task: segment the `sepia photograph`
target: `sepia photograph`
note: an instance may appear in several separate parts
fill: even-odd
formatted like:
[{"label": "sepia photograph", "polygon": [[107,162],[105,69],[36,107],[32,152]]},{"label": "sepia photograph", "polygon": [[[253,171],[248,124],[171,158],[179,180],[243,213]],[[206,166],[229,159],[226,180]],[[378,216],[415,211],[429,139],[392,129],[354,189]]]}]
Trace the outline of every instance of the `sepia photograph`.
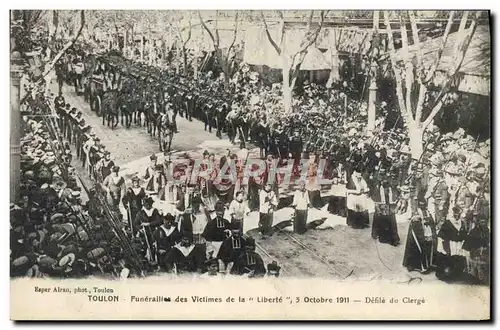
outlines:
[{"label": "sepia photograph", "polygon": [[[266,320],[323,319],[327,320],[402,319],[490,320],[491,156],[491,23],[489,10],[12,10],[10,14],[10,301],[12,320],[83,319],[173,320],[210,319]],[[454,312],[439,310],[449,303]]]}]

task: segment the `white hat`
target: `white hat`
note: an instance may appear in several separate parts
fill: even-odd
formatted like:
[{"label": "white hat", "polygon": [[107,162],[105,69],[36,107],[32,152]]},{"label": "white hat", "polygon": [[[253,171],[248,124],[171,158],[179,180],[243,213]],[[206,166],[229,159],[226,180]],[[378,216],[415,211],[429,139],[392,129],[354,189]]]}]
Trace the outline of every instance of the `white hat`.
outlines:
[{"label": "white hat", "polygon": [[74,253],[69,253],[61,258],[59,262],[59,267],[67,267],[71,266],[74,262],[76,258]]}]

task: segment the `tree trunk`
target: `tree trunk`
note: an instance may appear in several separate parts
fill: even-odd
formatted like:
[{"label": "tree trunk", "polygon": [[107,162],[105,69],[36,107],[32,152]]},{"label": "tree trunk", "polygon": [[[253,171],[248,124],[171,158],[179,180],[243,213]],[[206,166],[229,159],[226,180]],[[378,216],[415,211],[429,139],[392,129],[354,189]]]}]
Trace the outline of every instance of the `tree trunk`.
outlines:
[{"label": "tree trunk", "polygon": [[230,78],[230,64],[228,60],[222,60],[223,64],[222,64],[224,75],[225,86],[227,87],[229,86]]},{"label": "tree trunk", "polygon": [[195,82],[196,81],[198,80],[198,60],[199,60],[197,56],[196,55],[192,62],[193,68]]},{"label": "tree trunk", "polygon": [[144,35],[141,35],[141,39],[140,54],[140,59],[142,63],[144,60]]},{"label": "tree trunk", "polygon": [[416,160],[420,159],[421,156],[423,152],[423,134],[422,129],[418,127],[418,125],[415,121],[411,120],[413,121],[407,121],[409,137],[410,139],[410,147],[412,159],[416,159]]},{"label": "tree trunk", "polygon": [[284,55],[281,55],[282,66],[283,84],[282,88],[283,96],[283,101],[284,109],[286,113],[289,113],[293,112],[292,94],[292,90],[290,84],[290,70],[287,56],[283,54]]},{"label": "tree trunk", "polygon": [[167,55],[167,51],[166,49],[167,47],[165,37],[164,35],[162,38],[162,66],[165,66],[167,63],[167,58],[166,60]]},{"label": "tree trunk", "polygon": [[148,64],[151,66],[153,63],[153,44],[152,35],[150,31],[149,34],[148,39],[149,37],[148,43],[149,47],[148,48]]},{"label": "tree trunk", "polygon": [[185,46],[182,47],[183,65],[183,73],[187,78],[189,70],[188,65],[187,51],[185,47]]},{"label": "tree trunk", "polygon": [[339,56],[337,48],[336,35],[335,29],[333,29],[331,33],[330,39],[331,45],[332,45],[330,51],[331,59],[331,68],[329,78],[327,83],[326,85],[329,89],[332,85],[340,80],[340,75],[339,71],[340,65]]},{"label": "tree trunk", "polygon": [[377,65],[374,61],[371,63],[370,84],[369,88],[368,111],[368,121],[367,130],[370,135],[375,127],[376,111],[377,85]]}]

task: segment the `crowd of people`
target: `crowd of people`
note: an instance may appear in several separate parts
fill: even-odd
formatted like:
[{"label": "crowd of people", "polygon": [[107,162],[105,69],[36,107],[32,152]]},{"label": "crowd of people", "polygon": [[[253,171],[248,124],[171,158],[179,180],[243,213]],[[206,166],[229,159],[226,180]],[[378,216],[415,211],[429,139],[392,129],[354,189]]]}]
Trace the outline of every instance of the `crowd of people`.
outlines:
[{"label": "crowd of people", "polygon": [[[90,225],[89,219],[107,219],[106,206],[101,203],[109,199],[110,212],[121,221],[118,204],[122,203],[128,210],[129,225],[114,222],[114,225],[125,233],[133,251],[115,245],[110,256],[104,259],[118,264],[112,269],[122,269],[119,275],[127,277],[139,273],[132,266],[129,259],[139,255],[140,270],[153,272],[162,271],[178,273],[193,272],[216,275],[221,273],[250,276],[279,275],[279,267],[275,262],[266,266],[262,259],[255,251],[255,242],[252,237],[243,235],[242,226],[236,228],[223,217],[224,203],[215,204],[216,217],[204,226],[202,235],[194,234],[192,220],[188,218],[191,206],[191,201],[180,209],[185,212],[170,214],[164,214],[153,207],[153,200],[149,195],[157,195],[165,183],[158,185],[156,181],[161,165],[148,167],[145,178],[149,180],[147,196],[143,188],[139,187],[137,178],[132,179],[132,186],[123,193],[124,179],[118,175],[119,169],[110,159],[110,155],[92,131],[90,126],[86,125],[81,113],[66,102],[60,93],[53,101],[57,120],[53,120],[52,134],[58,138],[57,150],[62,152],[64,160],[63,168],[80,161],[88,176],[97,185],[89,193],[89,200],[83,208],[86,218],[84,223]],[[38,104],[28,96],[32,111],[30,115],[41,114],[40,108],[50,112],[51,106],[46,103]],[[49,132],[39,130],[37,125],[36,132],[48,138]],[[205,240],[212,241],[212,250],[206,246]],[[76,150],[76,159],[72,159],[71,149]],[[30,198],[31,191],[27,191],[23,198]],[[60,217],[65,220],[67,216],[64,212]],[[98,252],[108,252],[103,247]],[[109,226],[102,231],[109,233]],[[23,270],[13,274],[22,275]],[[36,101],[45,99],[37,96]],[[121,237],[111,237],[115,241]],[[116,220],[107,218],[108,222]],[[33,136],[27,135],[30,141]],[[14,259],[16,265],[20,262]],[[64,147],[60,148],[61,142]]]},{"label": "crowd of people", "polygon": [[[79,277],[116,275],[129,268],[117,238],[112,235],[109,223],[100,218],[94,218],[89,215],[89,204],[81,202],[85,193],[71,164],[71,152],[69,144],[57,138],[54,131],[56,125],[46,111],[41,111],[47,104],[37,103],[32,100],[25,109],[29,112],[22,119],[23,136],[21,142],[21,183],[19,201],[10,205],[10,256],[12,276],[71,278]],[[48,101],[38,94],[36,99],[40,102]]]},{"label": "crowd of people", "polygon": [[[363,124],[366,120],[366,105],[348,98],[340,86],[330,88],[306,82],[298,88],[293,106],[297,111],[286,113],[283,108],[280,84],[266,85],[248,65],[241,64],[235,75],[227,80],[222,73],[218,78],[210,71],[193,78],[179,75],[170,68],[162,69],[107,55],[82,54],[61,67],[74,73],[62,76],[91,102],[92,96],[87,94],[84,79],[91,80],[97,77],[104,82],[106,91],[118,91],[118,104],[122,115],[141,114],[154,125],[158,116],[165,116],[175,132],[177,116],[203,121],[206,130],[213,131],[220,138],[226,133],[231,142],[240,144],[241,153],[216,155],[207,152],[202,156],[214,163],[214,174],[209,178],[176,186],[166,178],[171,164],[167,151],[162,163],[152,154],[150,164],[143,175],[127,182],[105,148],[85,123],[81,112],[65,102],[61,91],[54,101],[59,119],[57,125],[67,141],[75,144],[78,157],[92,179],[98,183],[96,191],[107,195],[114,210],[125,209],[125,229],[135,249],[151,265],[169,272],[196,271],[223,272],[237,274],[265,275],[266,271],[262,258],[255,252],[255,240],[243,232],[243,220],[249,212],[259,210],[259,231],[264,237],[272,235],[273,213],[282,204],[279,199],[280,177],[270,178],[270,164],[275,160],[283,166],[290,162],[294,163],[294,176],[298,178],[298,162],[304,158],[309,159],[307,181],[297,185],[291,204],[295,209],[293,223],[294,231],[303,234],[306,230],[307,210],[312,207],[321,208],[326,202],[330,213],[346,217],[346,224],[355,229],[371,228],[372,237],[380,242],[396,246],[401,243],[396,216],[405,214],[410,221],[406,240],[403,264],[410,271],[429,272],[435,270],[438,277],[444,280],[472,279],[481,283],[489,283],[490,165],[490,139],[480,142],[462,129],[442,135],[437,127],[430,125],[424,135],[424,150],[420,159],[412,159],[407,129],[400,126],[387,127],[381,115],[371,136],[364,134]],[[262,176],[243,182],[215,182],[215,178],[226,162],[235,162],[241,170],[248,157],[247,142],[255,144],[268,165]],[[322,158],[327,161],[321,175],[331,180],[327,201],[321,195],[323,190],[315,181]],[[168,201],[175,206],[168,212],[159,209],[157,201]],[[279,274],[279,266],[272,262],[267,268],[267,274]],[[72,69],[71,63],[84,66],[78,73]],[[387,105],[381,103],[379,111],[384,112]]]}]

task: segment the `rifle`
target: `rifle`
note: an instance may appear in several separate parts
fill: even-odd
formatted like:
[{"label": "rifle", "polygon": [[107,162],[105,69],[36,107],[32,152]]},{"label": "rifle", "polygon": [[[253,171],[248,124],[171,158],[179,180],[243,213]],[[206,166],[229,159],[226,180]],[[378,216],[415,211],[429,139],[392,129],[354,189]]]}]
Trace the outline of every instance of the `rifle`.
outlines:
[{"label": "rifle", "polygon": [[[467,172],[469,168],[470,164],[470,160],[471,158],[470,156],[467,162],[466,167],[464,171],[464,175],[467,176]],[[458,196],[458,194],[464,183],[465,182],[461,182],[455,194],[455,201]],[[476,139],[472,153],[472,154],[475,152],[477,145],[479,137],[479,133]]]},{"label": "rifle", "polygon": [[[421,154],[419,158],[415,164],[415,166],[418,166],[420,164],[423,157],[423,156],[427,150],[429,143],[430,145],[431,139],[428,139]],[[405,179],[405,183],[408,183],[413,177],[415,172],[413,172]],[[441,138],[441,132],[436,140],[436,144],[439,143],[439,142]],[[412,164],[410,162],[410,168]],[[446,163],[447,164],[449,161]]]}]

